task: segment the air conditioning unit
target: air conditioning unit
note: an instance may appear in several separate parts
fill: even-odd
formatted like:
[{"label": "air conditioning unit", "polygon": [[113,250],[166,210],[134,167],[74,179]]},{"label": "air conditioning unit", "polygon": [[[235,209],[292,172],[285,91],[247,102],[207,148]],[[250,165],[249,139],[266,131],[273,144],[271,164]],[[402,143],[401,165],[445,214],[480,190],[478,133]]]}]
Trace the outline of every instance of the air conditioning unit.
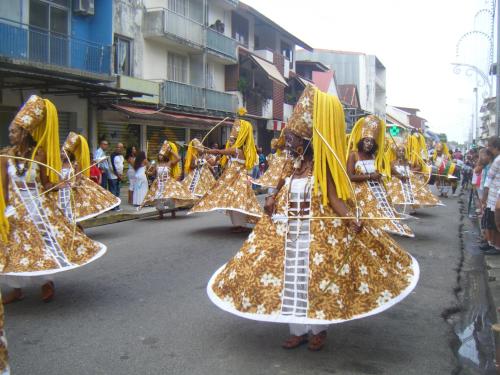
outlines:
[{"label": "air conditioning unit", "polygon": [[94,4],[95,0],[74,0],[73,3],[73,9],[74,13],[82,15],[93,16],[95,13],[95,8]]}]

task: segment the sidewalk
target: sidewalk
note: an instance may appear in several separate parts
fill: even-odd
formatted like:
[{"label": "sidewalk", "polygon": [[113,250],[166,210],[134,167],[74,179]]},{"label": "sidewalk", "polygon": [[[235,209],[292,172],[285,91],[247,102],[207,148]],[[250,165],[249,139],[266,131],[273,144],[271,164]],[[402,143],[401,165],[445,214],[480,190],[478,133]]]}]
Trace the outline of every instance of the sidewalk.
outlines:
[{"label": "sidewalk", "polygon": [[[124,221],[137,219],[146,217],[150,217],[158,215],[157,210],[153,207],[145,207],[140,210],[128,203],[128,185],[121,187],[120,193],[121,203],[120,207],[122,211],[109,211],[89,220],[86,220],[81,223],[84,228],[89,228]],[[167,213],[171,211],[167,209]]]}]

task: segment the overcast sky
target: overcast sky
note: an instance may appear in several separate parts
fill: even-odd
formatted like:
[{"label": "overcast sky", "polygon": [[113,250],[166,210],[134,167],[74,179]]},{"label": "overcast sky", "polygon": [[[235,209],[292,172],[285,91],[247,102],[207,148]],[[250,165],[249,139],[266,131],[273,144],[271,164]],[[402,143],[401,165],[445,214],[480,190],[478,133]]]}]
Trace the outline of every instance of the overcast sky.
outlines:
[{"label": "overcast sky", "polygon": [[[313,47],[361,52],[377,55],[387,69],[387,103],[392,105],[421,108],[420,115],[428,120],[432,131],[448,133],[449,140],[463,141],[467,139],[474,111],[474,96],[475,78],[466,76],[464,72],[458,75],[453,72],[452,62],[458,61],[475,65],[488,72],[489,43],[485,37],[473,36],[460,43],[460,56],[456,57],[457,42],[463,34],[474,29],[490,33],[489,17],[485,12],[473,17],[481,8],[490,8],[489,1],[479,0],[281,0],[243,0]],[[482,101],[483,88],[479,88],[479,102]]]}]

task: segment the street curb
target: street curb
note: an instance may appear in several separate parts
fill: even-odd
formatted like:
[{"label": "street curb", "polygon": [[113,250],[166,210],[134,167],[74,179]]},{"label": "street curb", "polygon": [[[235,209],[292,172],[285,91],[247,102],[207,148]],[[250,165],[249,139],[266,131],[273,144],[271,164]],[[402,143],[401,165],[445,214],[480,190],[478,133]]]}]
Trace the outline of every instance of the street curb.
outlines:
[{"label": "street curb", "polygon": [[133,220],[150,217],[157,216],[159,212],[155,211],[151,211],[140,213],[118,213],[111,215],[93,218],[82,222],[81,224],[83,228],[90,228],[110,224],[126,221]]}]

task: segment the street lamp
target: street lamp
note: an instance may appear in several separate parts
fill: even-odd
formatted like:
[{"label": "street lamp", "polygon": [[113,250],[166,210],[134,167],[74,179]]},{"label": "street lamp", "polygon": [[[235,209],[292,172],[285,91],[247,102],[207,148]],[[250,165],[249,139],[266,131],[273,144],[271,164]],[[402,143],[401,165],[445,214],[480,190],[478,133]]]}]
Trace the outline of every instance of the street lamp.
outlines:
[{"label": "street lamp", "polygon": [[484,87],[482,95],[484,99],[491,97],[492,93],[492,84],[487,74],[475,65],[462,63],[450,63],[454,67],[452,71],[456,74],[461,74],[463,68],[467,77],[471,77],[474,72],[476,76],[476,87]]}]

